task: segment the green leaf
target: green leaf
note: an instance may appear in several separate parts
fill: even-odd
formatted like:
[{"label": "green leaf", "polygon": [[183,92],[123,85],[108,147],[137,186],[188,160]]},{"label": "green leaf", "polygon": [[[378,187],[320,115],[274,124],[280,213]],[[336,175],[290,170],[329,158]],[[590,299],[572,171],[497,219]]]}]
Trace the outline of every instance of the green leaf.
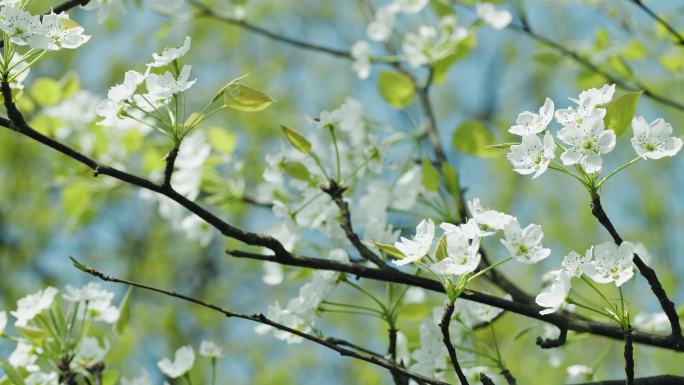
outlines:
[{"label": "green leaf", "polygon": [[460,125],[456,130],[452,138],[452,144],[455,149],[462,153],[482,157],[491,157],[497,154],[497,150],[486,147],[495,143],[495,139],[493,135],[482,122],[475,120],[467,120]]},{"label": "green leaf", "polygon": [[384,71],[379,74],[378,83],[379,90],[382,96],[388,104],[396,108],[402,108],[410,104],[415,96],[415,89],[412,80],[406,75],[398,72],[390,71]]},{"label": "green leaf", "polygon": [[294,161],[290,161],[288,162],[284,161],[281,165],[286,174],[291,177],[298,180],[307,181],[310,179],[310,175],[305,165],[300,162]]},{"label": "green leaf", "polygon": [[255,112],[263,110],[270,106],[275,101],[271,97],[254,88],[238,83],[230,83],[222,91],[226,105],[230,108],[241,111],[251,112]]},{"label": "green leaf", "polygon": [[446,240],[446,235],[444,234],[438,239],[435,256],[436,256],[437,260],[440,261],[447,257]]},{"label": "green leaf", "polygon": [[64,209],[67,215],[76,217],[82,214],[86,210],[88,209],[91,201],[92,194],[86,184],[82,183],[72,183],[64,188],[62,195]]},{"label": "green leaf", "polygon": [[183,124],[183,126],[186,130],[186,131],[194,127],[200,123],[206,117],[200,112],[193,112],[186,120]]},{"label": "green leaf", "polygon": [[627,60],[640,60],[644,59],[648,56],[648,52],[645,46],[641,42],[637,40],[633,40],[628,46],[624,48],[622,53],[623,57]]},{"label": "green leaf", "polygon": [[523,329],[514,336],[513,340],[517,340],[524,336],[525,335],[530,331],[535,328],[535,326],[531,326]]},{"label": "green leaf", "polygon": [[439,190],[440,183],[439,174],[436,168],[432,164],[427,157],[424,156],[422,166],[422,184],[425,189],[429,192],[435,192]]},{"label": "green leaf", "polygon": [[0,359],[0,365],[5,373],[15,385],[25,385],[23,378],[20,374],[9,362],[4,359]]},{"label": "green leaf", "polygon": [[133,287],[129,285],[129,287],[119,306],[120,314],[118,319],[115,325],[115,330],[118,334],[122,334],[126,329],[130,320],[130,297]]},{"label": "green leaf", "polygon": [[118,381],[120,376],[118,372],[117,371],[109,370],[104,370],[102,373],[102,382],[101,380],[102,385],[115,385]]},{"label": "green leaf", "polygon": [[75,95],[80,89],[80,82],[78,76],[73,73],[70,73],[61,79],[62,87],[62,98],[66,99],[71,97]]},{"label": "green leaf", "polygon": [[640,97],[643,91],[627,93],[612,101],[606,106],[606,114],[604,118],[604,122],[607,129],[612,129],[618,137],[626,132],[631,125],[631,122],[636,112],[636,108]]},{"label": "green leaf", "polygon": [[433,71],[433,79],[436,84],[440,84],[445,80],[452,65],[466,57],[476,46],[476,36],[474,33],[470,33],[467,37],[459,42],[454,49],[454,52],[447,56],[432,63]]},{"label": "green leaf", "polygon": [[220,128],[211,128],[208,132],[208,140],[211,146],[216,150],[223,153],[229,154],[233,152],[235,148],[236,144],[236,135],[233,133]]},{"label": "green leaf", "polygon": [[54,105],[60,101],[63,97],[62,88],[56,80],[45,77],[37,79],[30,88],[29,94],[39,105],[44,106]]},{"label": "green leaf", "polygon": [[301,152],[305,154],[310,154],[312,145],[305,137],[298,132],[284,125],[280,126],[288,140],[292,145],[294,147]]},{"label": "green leaf", "polygon": [[447,162],[442,162],[442,170],[445,180],[446,189],[452,196],[457,197],[460,195],[460,186],[458,174],[454,168]]},{"label": "green leaf", "polygon": [[375,247],[382,251],[383,251],[396,258],[397,259],[401,259],[405,258],[404,254],[399,251],[395,246],[379,242],[373,241],[373,243]]}]

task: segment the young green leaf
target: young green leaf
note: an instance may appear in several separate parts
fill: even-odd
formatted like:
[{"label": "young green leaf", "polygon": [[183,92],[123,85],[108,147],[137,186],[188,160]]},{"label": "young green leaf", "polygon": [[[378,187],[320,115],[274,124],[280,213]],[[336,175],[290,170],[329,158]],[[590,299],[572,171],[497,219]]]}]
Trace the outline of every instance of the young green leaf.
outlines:
[{"label": "young green leaf", "polygon": [[126,329],[130,320],[130,297],[133,287],[129,285],[129,287],[119,306],[120,311],[119,318],[115,325],[115,330],[118,334],[122,334]]},{"label": "young green leaf", "polygon": [[293,178],[298,180],[307,181],[310,179],[310,175],[305,165],[300,162],[295,161],[291,161],[287,162],[284,161],[282,164],[283,169],[287,175]]},{"label": "young green leaf", "polygon": [[30,88],[29,93],[34,100],[41,106],[45,106],[54,105],[63,99],[62,88],[56,80],[47,77],[43,77],[36,80]]},{"label": "young green leaf", "polygon": [[263,110],[270,106],[275,100],[257,89],[238,83],[232,83],[223,88],[223,94],[226,105],[230,108],[241,111],[251,112],[255,112]]},{"label": "young green leaf", "polygon": [[296,149],[305,154],[310,154],[312,145],[305,137],[298,132],[284,125],[280,126],[288,140]]},{"label": "young green leaf", "polygon": [[379,242],[373,241],[373,245],[374,244],[376,248],[389,254],[397,259],[401,259],[405,258],[404,254],[400,252],[397,248],[392,245],[387,244]]},{"label": "young green leaf", "polygon": [[221,128],[215,127],[208,130],[208,140],[211,146],[216,150],[223,153],[229,154],[233,152],[235,148],[236,144],[236,135]]},{"label": "young green leaf", "polygon": [[459,178],[457,172],[447,161],[442,164],[442,172],[444,176],[445,180],[446,189],[451,195],[455,197],[459,196],[460,192]]},{"label": "young green leaf", "polygon": [[422,165],[422,184],[425,189],[429,192],[435,192],[439,190],[440,183],[439,174],[436,168],[432,164],[427,157],[424,157]]},{"label": "young green leaf", "polygon": [[379,76],[379,89],[382,96],[387,102],[387,103],[396,108],[402,108],[411,103],[415,95],[415,90],[413,82],[408,76],[398,72],[390,71],[382,71]]},{"label": "young green leaf", "polygon": [[636,108],[640,97],[643,91],[627,93],[612,101],[606,106],[606,114],[604,118],[604,122],[607,129],[612,129],[618,137],[625,133],[630,128],[632,120],[636,112]]},{"label": "young green leaf", "polygon": [[0,364],[6,376],[11,380],[14,385],[25,385],[23,378],[19,372],[7,361],[4,359],[0,359]]},{"label": "young green leaf", "polygon": [[446,240],[446,235],[442,235],[438,240],[435,255],[438,261],[440,261],[447,257]]},{"label": "young green leaf", "polygon": [[497,155],[497,150],[487,147],[495,143],[495,139],[493,135],[482,122],[475,120],[467,120],[460,125],[455,132],[452,138],[452,144],[454,148],[463,153],[483,157],[491,157]]}]

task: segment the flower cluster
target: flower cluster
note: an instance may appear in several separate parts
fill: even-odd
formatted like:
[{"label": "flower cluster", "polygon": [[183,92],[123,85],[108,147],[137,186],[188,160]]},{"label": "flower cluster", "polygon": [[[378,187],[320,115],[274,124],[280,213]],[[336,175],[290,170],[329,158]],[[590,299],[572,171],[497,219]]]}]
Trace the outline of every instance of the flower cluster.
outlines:
[{"label": "flower cluster", "polygon": [[[472,217],[465,223],[458,225],[443,222],[440,226],[444,233],[434,248],[435,232],[435,224],[429,219],[425,219],[418,224],[415,236],[410,239],[403,237],[393,245],[401,254],[403,258],[393,261],[399,266],[411,263],[417,263],[437,274],[446,276],[467,274],[476,270],[480,263],[481,257],[479,251],[481,239],[495,234],[499,231],[503,231],[504,236],[501,242],[509,252],[511,257],[522,263],[531,264],[536,263],[550,256],[550,250],[542,247],[543,232],[540,225],[532,224],[522,228],[516,218],[500,212],[482,207],[478,198],[468,202]],[[425,264],[421,261],[426,256],[430,263]]]},{"label": "flower cluster", "polygon": [[0,335],[16,342],[16,347],[6,361],[23,377],[26,384],[42,384],[57,385],[59,376],[66,375],[92,382],[93,378],[101,367],[109,348],[109,342],[104,337],[96,337],[94,326],[100,323],[113,324],[119,320],[120,309],[112,304],[114,294],[103,289],[96,283],[90,283],[81,288],[67,287],[66,293],[62,296],[68,306],[64,306],[58,299],[59,290],[49,287],[19,299],[15,309],[8,314],[15,318],[14,326],[19,336],[9,336],[5,330],[8,322],[7,312],[0,312]]},{"label": "flower cluster", "polygon": [[[130,119],[159,130],[177,141],[189,133],[189,129],[183,130],[187,118],[183,110],[184,100],[178,100],[182,94],[195,84],[196,80],[190,80],[191,65],[185,65],[181,68],[178,64],[178,60],[184,56],[190,48],[191,41],[190,37],[186,37],[183,44],[177,48],[166,48],[160,54],[154,53],[152,62],[146,65],[146,71],[142,73],[132,70],[126,72],[123,82],[110,88],[107,100],[101,103],[97,109],[97,114],[103,118],[98,124],[105,126],[111,126],[123,120]],[[153,72],[152,68],[169,68],[160,73]],[[174,101],[173,106],[169,106],[170,101]]]},{"label": "flower cluster", "polygon": [[566,300],[571,288],[571,279],[585,275],[598,283],[614,283],[618,288],[632,277],[634,273],[632,263],[633,253],[633,245],[628,242],[623,242],[619,246],[609,241],[589,248],[583,255],[572,251],[564,257],[561,269],[551,271],[549,274],[553,279],[547,286],[536,298],[536,303],[545,308],[539,313],[548,314],[557,311]]},{"label": "flower cluster", "polygon": [[[268,314],[268,318],[273,321],[291,328],[308,333],[314,328],[314,324],[316,313],[321,303],[337,283],[340,277],[340,273],[332,271],[315,271],[312,281],[302,286],[299,290],[299,296],[290,300],[285,308],[281,307],[278,301],[269,307]],[[274,336],[278,339],[287,341],[289,343],[299,343],[304,340],[300,337],[288,332],[275,329],[267,325],[259,325],[254,329],[260,334],[264,334],[274,330]],[[349,258],[345,251],[340,249],[335,249],[330,252],[329,259],[338,262],[349,263]]]},{"label": "flower cluster", "polygon": [[[515,125],[510,127],[509,132],[521,136],[521,143],[510,146],[507,157],[516,172],[526,175],[532,174],[534,179],[544,173],[550,166],[561,171],[568,172],[563,166],[574,166],[592,182],[592,177],[603,169],[603,156],[614,150],[616,143],[616,133],[611,129],[606,128],[605,120],[607,111],[606,107],[612,100],[615,90],[615,85],[605,85],[600,88],[593,88],[581,92],[577,99],[570,99],[576,105],[563,109],[554,110],[554,102],[548,97],[538,113],[526,111],[519,114]],[[659,159],[666,156],[673,156],[681,150],[682,142],[681,138],[671,137],[672,127],[662,119],[657,119],[648,125],[642,116],[633,118],[632,125],[633,132],[632,145],[638,156],[644,159]],[[563,144],[557,144],[553,136],[547,129],[553,118],[562,126],[556,136]],[[563,165],[554,163],[556,147],[564,149],[560,159]]]}]

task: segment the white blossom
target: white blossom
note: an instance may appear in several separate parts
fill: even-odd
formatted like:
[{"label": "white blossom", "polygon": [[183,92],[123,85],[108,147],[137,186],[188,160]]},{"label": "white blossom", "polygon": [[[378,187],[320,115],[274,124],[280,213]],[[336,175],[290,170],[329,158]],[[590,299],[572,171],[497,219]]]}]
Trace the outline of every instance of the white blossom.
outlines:
[{"label": "white blossom", "polygon": [[619,247],[611,241],[594,246],[594,259],[590,264],[585,266],[585,274],[598,283],[608,283],[613,282],[619,287],[632,277],[634,273],[632,264],[633,254],[633,248],[631,243],[627,242],[622,242]]},{"label": "white blossom", "polygon": [[8,320],[7,313],[3,311],[1,312],[0,313],[0,335],[2,335],[3,334],[8,322]]},{"label": "white blossom", "polygon": [[353,59],[352,70],[357,74],[360,79],[365,79],[369,77],[371,69],[371,65],[370,60],[371,50],[370,46],[367,42],[363,41],[357,41],[352,45],[350,53]]},{"label": "white blossom", "polygon": [[615,133],[611,129],[604,130],[604,121],[594,116],[587,116],[583,120],[580,126],[567,126],[562,128],[558,133],[558,137],[569,146],[561,155],[560,158],[564,165],[571,165],[580,164],[587,173],[595,173],[602,169],[603,162],[601,156],[612,151],[615,145],[616,139]]},{"label": "white blossom", "polygon": [[79,289],[67,285],[66,292],[63,296],[65,300],[73,302],[84,302],[83,309],[87,311],[86,315],[92,319],[112,324],[118,320],[120,314],[119,309],[110,303],[114,297],[114,293],[103,290],[98,283],[92,282]]},{"label": "white blossom", "polygon": [[562,265],[562,269],[567,273],[569,277],[580,277],[583,273],[586,267],[591,261],[593,254],[593,246],[586,251],[584,255],[580,255],[574,251],[569,252],[564,258]]},{"label": "white blossom", "polygon": [[512,15],[509,11],[497,9],[493,4],[487,3],[477,3],[476,6],[476,12],[479,17],[492,27],[496,29],[503,29],[511,23],[512,19]]},{"label": "white blossom", "polygon": [[26,326],[28,322],[34,318],[40,313],[50,307],[58,291],[55,287],[48,287],[45,289],[24,297],[17,301],[17,309],[9,313],[16,318],[15,326]]},{"label": "white blossom", "polygon": [[377,9],[374,16],[374,20],[369,23],[367,27],[367,34],[370,40],[377,41],[387,41],[391,35],[394,27],[395,16],[399,11],[399,7],[393,3],[382,6]]},{"label": "white blossom", "polygon": [[205,357],[214,358],[219,358],[223,357],[223,349],[217,344],[213,341],[205,340],[201,342],[199,354]]},{"label": "white blossom", "polygon": [[88,336],[83,338],[78,347],[76,354],[70,364],[70,368],[75,371],[85,374],[87,374],[89,369],[93,367],[97,364],[103,362],[106,355],[109,350],[109,345],[107,341],[105,341],[104,346],[100,344],[100,341],[94,337]]},{"label": "white blossom", "polygon": [[154,61],[147,65],[150,67],[162,67],[169,64],[174,61],[182,57],[187,53],[190,48],[191,42],[191,36],[186,36],[184,42],[180,47],[176,48],[165,48],[160,54],[154,53],[152,54]]},{"label": "white blossom", "polygon": [[398,267],[418,260],[425,256],[429,252],[435,233],[435,226],[431,219],[428,218],[421,221],[416,228],[416,234],[411,240],[401,236],[400,240],[393,245],[405,256],[405,258],[393,261]]},{"label": "white blossom", "polygon": [[59,385],[59,378],[56,372],[43,373],[45,372],[36,372],[32,373],[27,377],[24,380],[25,385]]},{"label": "white blossom", "polygon": [[85,10],[89,11],[93,11],[98,10],[97,14],[98,22],[101,24],[109,18],[111,14],[124,9],[123,1],[119,0],[90,0],[88,4],[80,6]]},{"label": "white blossom", "polygon": [[545,172],[548,168],[549,163],[555,158],[555,154],[556,144],[551,134],[547,131],[544,136],[543,141],[535,134],[523,136],[521,144],[517,145],[512,145],[507,155],[507,158],[513,167],[513,170],[518,173],[524,175],[534,174],[532,178],[536,178]]},{"label": "white blossom", "polygon": [[552,282],[539,294],[536,296],[535,301],[538,305],[545,308],[544,310],[540,311],[540,315],[550,314],[557,311],[565,301],[571,287],[569,274],[564,270],[562,269],[549,272],[549,273],[553,278]]},{"label": "white blossom", "polygon": [[40,370],[40,368],[36,363],[38,356],[42,353],[42,349],[24,341],[19,341],[14,351],[9,355],[8,361],[14,368],[23,368],[30,372],[36,372]]},{"label": "white blossom", "polygon": [[162,373],[168,377],[173,379],[181,377],[193,367],[195,359],[195,353],[191,346],[183,346],[176,351],[172,362],[169,358],[165,358],[157,363],[158,367]]},{"label": "white blossom", "polygon": [[582,116],[588,116],[592,114],[594,110],[607,104],[611,101],[615,91],[615,84],[609,85],[607,84],[598,89],[594,88],[582,91],[577,99],[570,99],[577,104],[577,111]]},{"label": "white blossom", "polygon": [[485,236],[494,234],[497,230],[503,230],[505,226],[513,217],[507,214],[489,209],[484,209],[481,204],[479,198],[476,198],[467,202],[468,209],[471,215],[482,231],[482,235]]},{"label": "white blossom", "polygon": [[17,45],[24,46],[30,44],[30,40],[38,38],[42,36],[42,27],[40,17],[29,13],[19,8],[12,6],[5,6],[0,9],[0,29],[8,34],[11,42]]},{"label": "white blossom", "polygon": [[550,255],[550,249],[542,247],[541,243],[543,238],[543,234],[541,226],[536,224],[529,224],[526,228],[522,229],[517,219],[513,218],[508,222],[504,228],[505,239],[500,240],[515,259],[521,262],[531,264],[536,263],[546,258]]},{"label": "white blossom", "polygon": [[631,325],[641,331],[665,335],[669,335],[671,332],[671,325],[667,316],[664,312],[660,312],[651,314],[640,312],[633,317]]},{"label": "white blossom", "polygon": [[582,382],[591,381],[593,377],[593,368],[583,365],[570,365],[566,370],[567,374],[566,383],[577,383]]},{"label": "white blossom", "polygon": [[173,95],[181,93],[187,90],[195,84],[196,80],[189,80],[191,68],[191,65],[184,65],[177,79],[171,72],[167,71],[160,75],[152,73],[147,76],[146,83],[147,92],[144,96],[149,100],[155,102],[160,102],[164,103],[172,97]]},{"label": "white blossom", "polygon": [[72,21],[66,13],[55,14],[51,13],[42,17],[41,28],[39,32],[28,38],[28,41],[32,48],[51,50],[58,50],[62,48],[71,49],[77,48],[89,41],[90,36],[83,34],[84,28]]},{"label": "white blossom", "polygon": [[661,118],[659,118],[648,124],[641,115],[632,119],[632,126],[634,135],[631,141],[633,147],[637,154],[644,159],[659,159],[668,156],[674,156],[682,149],[682,139],[677,137],[672,137],[672,126]]},{"label": "white blossom", "polygon": [[464,39],[468,33],[466,29],[457,25],[456,18],[452,16],[443,18],[440,22],[440,27],[439,31],[431,26],[421,26],[417,33],[410,32],[406,34],[402,43],[402,51],[407,57],[410,64],[415,67],[430,63],[444,58],[451,54],[455,48],[457,43]]},{"label": "white blossom", "polygon": [[540,108],[538,113],[534,113],[529,111],[525,111],[519,114],[516,120],[516,125],[510,127],[509,132],[516,135],[525,136],[543,132],[554,117],[554,103],[550,98],[546,98],[544,105]]},{"label": "white blossom", "polygon": [[282,267],[279,263],[267,261],[262,264],[263,273],[262,280],[266,284],[272,286],[278,285],[283,282],[284,277],[284,273]]},{"label": "white blossom", "polygon": [[460,275],[472,272],[478,267],[481,257],[479,253],[480,239],[479,237],[472,238],[468,237],[467,233],[456,227],[445,233],[446,245],[446,257],[442,260],[430,266],[433,271],[438,274],[445,274]]}]

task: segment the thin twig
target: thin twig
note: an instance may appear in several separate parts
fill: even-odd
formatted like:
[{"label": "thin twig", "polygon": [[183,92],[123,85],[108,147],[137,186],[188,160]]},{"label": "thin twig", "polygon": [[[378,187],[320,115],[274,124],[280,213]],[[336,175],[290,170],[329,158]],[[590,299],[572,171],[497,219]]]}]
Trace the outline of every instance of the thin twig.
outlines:
[{"label": "thin twig", "polygon": [[[235,257],[263,261],[269,261],[290,266],[296,266],[314,269],[335,271],[347,273],[354,276],[385,282],[390,282],[419,287],[436,292],[444,293],[444,289],[441,283],[435,280],[405,273],[397,270],[383,270],[356,264],[343,263],[326,259],[287,255],[265,255],[235,250],[227,250],[228,254]],[[592,321],[568,316],[567,313],[539,314],[542,308],[534,304],[519,303],[467,289],[459,298],[491,306],[551,324],[561,328],[565,325],[569,330],[588,333],[622,341],[624,337],[622,329],[617,325]],[[634,342],[663,348],[671,350],[684,352],[684,346],[670,337],[649,333],[634,331],[633,336]]]},{"label": "thin twig", "polygon": [[179,147],[174,147],[167,155],[165,159],[166,163],[164,173],[164,179],[161,187],[168,188],[172,188],[171,184],[171,180],[175,165],[175,162],[179,151]]},{"label": "thin twig", "polygon": [[[669,298],[657,276],[656,272],[651,268],[634,252],[633,261],[641,274],[648,282],[652,291],[657,298],[670,323],[671,329],[671,336],[679,345],[684,345],[684,338],[682,338],[682,333],[676,308],[674,303]],[[596,195],[591,202],[592,213],[603,226],[610,234],[616,244],[619,245],[624,241],[617,231],[604,210],[601,203],[600,196]]]},{"label": "thin twig", "polygon": [[342,196],[347,187],[337,185],[337,182],[331,179],[329,182],[329,186],[321,189],[331,197],[340,210],[342,217],[340,223],[340,225],[348,239],[363,258],[374,263],[374,264],[383,269],[391,269],[380,256],[371,251],[360,239],[352,227],[350,210],[347,203]]},{"label": "thin twig", "polygon": [[[656,376],[637,378],[634,381],[634,385],[684,385],[684,377],[669,375],[659,375]],[[626,381],[625,379],[621,379],[617,380],[609,380],[593,382],[589,382],[575,385],[625,385]]]},{"label": "thin twig", "polygon": [[443,342],[448,352],[452,366],[456,373],[461,385],[469,385],[469,381],[463,372],[458,361],[456,351],[451,341],[449,328],[452,316],[454,312],[454,304],[449,301],[445,306],[443,315],[439,325],[442,333]]},{"label": "thin twig", "polygon": [[684,36],[678,31],[670,24],[649,7],[644,4],[642,0],[630,0],[635,4],[651,17],[663,26],[674,39],[676,44],[680,45],[684,45]]},{"label": "thin twig", "polygon": [[219,306],[211,304],[197,298],[192,297],[173,291],[167,290],[128,280],[117,278],[80,263],[73,259],[75,267],[85,272],[104,281],[119,283],[162,294],[179,299],[201,306],[222,314],[228,318],[238,318],[247,320],[270,326],[277,329],[282,330],[337,352],[341,355],[350,357],[370,363],[390,370],[399,372],[409,377],[423,382],[428,384],[439,385],[450,385],[444,382],[428,378],[416,373],[408,371],[393,361],[370,354],[344,348],[338,344],[330,341],[326,338],[315,336],[286,326],[272,320],[261,314],[246,314],[230,311]]}]

